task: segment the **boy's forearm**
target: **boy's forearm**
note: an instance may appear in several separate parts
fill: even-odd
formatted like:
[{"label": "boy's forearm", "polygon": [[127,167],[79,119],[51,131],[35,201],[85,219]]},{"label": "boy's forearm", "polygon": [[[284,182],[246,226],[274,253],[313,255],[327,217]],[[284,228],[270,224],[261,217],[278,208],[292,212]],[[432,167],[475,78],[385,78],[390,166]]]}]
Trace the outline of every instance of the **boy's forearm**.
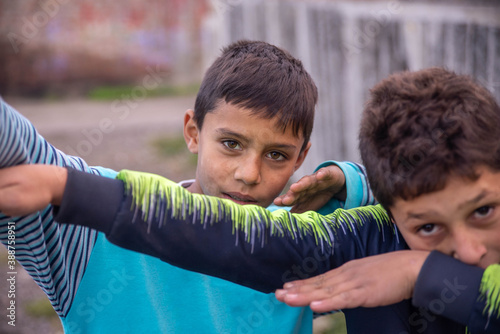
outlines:
[{"label": "boy's forearm", "polygon": [[[282,286],[284,282],[314,276],[341,264],[350,259],[404,247],[389,241],[397,238],[392,225],[379,207],[372,211],[349,213],[341,212],[326,219],[314,213],[291,215],[283,210],[272,213],[262,208],[253,206],[239,206],[230,201],[193,194],[171,182],[159,187],[156,177],[147,176],[127,180],[125,195],[120,180],[106,185],[96,184],[103,181],[88,175],[86,181],[79,173],[70,173],[64,199],[56,219],[63,223],[75,223],[95,228],[106,233],[109,240],[123,247],[151,255],[183,268],[219,277],[269,293]],[[369,251],[360,244],[374,243]],[[381,238],[380,229],[384,230],[385,236]],[[97,188],[81,191],[80,188]],[[164,197],[157,197],[158,192]]]},{"label": "boy's forearm", "polygon": [[32,165],[22,165],[0,169],[0,211],[4,214],[13,217],[28,215],[42,210],[46,208],[51,204],[59,204],[63,196],[64,186],[66,183],[67,173],[65,168],[51,165],[37,164]]}]

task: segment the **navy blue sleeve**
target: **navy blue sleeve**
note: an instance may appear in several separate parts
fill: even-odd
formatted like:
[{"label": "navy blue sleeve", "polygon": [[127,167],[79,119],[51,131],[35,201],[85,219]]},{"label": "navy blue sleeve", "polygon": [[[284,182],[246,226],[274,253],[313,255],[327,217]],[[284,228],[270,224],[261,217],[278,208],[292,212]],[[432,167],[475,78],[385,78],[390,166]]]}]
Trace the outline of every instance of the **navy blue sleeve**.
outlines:
[{"label": "navy blue sleeve", "polygon": [[[72,168],[67,168],[68,174],[64,192],[64,196],[60,206],[53,207],[56,221],[61,222],[69,222],[73,225],[79,225],[86,226],[104,233],[108,234],[111,229],[116,214],[119,210],[125,197],[124,192],[123,182],[118,180],[105,177],[100,177],[90,174],[81,172]],[[82,207],[85,207],[86,212],[82,215]],[[79,199],[73,201],[69,199]]]},{"label": "navy blue sleeve", "polygon": [[496,300],[489,300],[488,296],[481,296],[481,286],[485,269],[465,264],[451,257],[433,250],[426,260],[422,268],[416,283],[413,296],[413,304],[418,307],[423,307],[436,314],[441,315],[466,326],[471,333],[500,333],[500,322],[497,312],[487,313],[487,304],[500,302]]},{"label": "navy blue sleeve", "polygon": [[[169,189],[178,192],[175,198],[156,198],[147,208],[151,208],[145,218],[143,210],[134,206],[135,199],[131,192],[123,194],[121,182],[88,175],[75,171],[68,174],[67,188],[57,219],[62,223],[79,224],[103,231],[111,242],[125,248],[150,255],[182,268],[222,278],[264,292],[272,292],[288,281],[312,277],[338,267],[349,260],[404,248],[405,244],[399,242],[399,234],[380,207],[373,207],[379,218],[368,211],[339,210],[334,214],[323,217],[313,212],[297,215],[281,210],[270,212],[262,208],[253,206],[240,206],[230,201],[210,198],[217,206],[203,205],[208,196],[194,195],[173,184]],[[244,224],[234,218],[236,211],[248,218]],[[102,182],[114,182],[103,187]],[[182,203],[175,207],[170,202]]]}]

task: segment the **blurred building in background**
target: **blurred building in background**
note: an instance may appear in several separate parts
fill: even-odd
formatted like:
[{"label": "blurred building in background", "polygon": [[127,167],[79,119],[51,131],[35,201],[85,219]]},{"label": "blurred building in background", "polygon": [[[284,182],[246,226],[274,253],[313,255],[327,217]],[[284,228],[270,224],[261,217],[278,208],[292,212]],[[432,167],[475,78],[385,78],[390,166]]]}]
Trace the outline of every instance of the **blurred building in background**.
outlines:
[{"label": "blurred building in background", "polygon": [[[500,103],[500,1],[494,0],[486,1],[446,0],[442,1],[380,0],[363,1],[275,0],[241,0],[237,1],[218,1],[226,5],[218,8],[206,23],[215,34],[207,45],[223,45],[242,38],[264,40],[283,47],[302,60],[318,86],[319,94],[315,125],[311,139],[312,146],[308,157],[296,176],[311,172],[319,163],[327,159],[359,161],[358,144],[358,127],[363,106],[371,87],[377,82],[393,72],[405,70],[416,70],[433,66],[442,66],[457,72],[471,75],[490,90]],[[210,62],[218,49],[214,48],[204,53],[207,58],[206,63]]]},{"label": "blurred building in background", "polygon": [[309,172],[320,162],[326,159],[351,160],[358,161],[357,134],[360,115],[370,87],[390,73],[407,69],[414,70],[432,66],[443,66],[461,73],[470,74],[491,90],[500,101],[500,1],[496,0],[188,0],[23,0],[0,2],[0,94],[35,95],[82,93],[97,85],[135,84],[146,75],[162,76],[162,83],[199,81],[207,67],[219,53],[222,46],[243,38],[263,40],[285,48],[302,61],[319,86],[319,98],[315,127],[311,138],[313,145],[301,171]]},{"label": "blurred building in background", "polygon": [[88,0],[22,0],[22,1],[0,1],[0,94],[35,95],[74,93],[80,94],[94,85],[132,83],[152,71],[169,79],[185,81],[199,80],[200,72],[201,23],[209,8],[206,0],[124,0],[120,1]]}]

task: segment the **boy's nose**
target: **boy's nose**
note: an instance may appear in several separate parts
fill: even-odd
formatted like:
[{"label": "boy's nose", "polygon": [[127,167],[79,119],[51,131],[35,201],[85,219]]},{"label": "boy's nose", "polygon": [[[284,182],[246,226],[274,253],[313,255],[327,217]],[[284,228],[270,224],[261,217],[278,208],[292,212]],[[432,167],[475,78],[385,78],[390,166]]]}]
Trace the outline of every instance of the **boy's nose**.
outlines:
[{"label": "boy's nose", "polygon": [[455,258],[467,264],[478,266],[483,258],[487,251],[486,246],[481,242],[480,238],[469,230],[465,230],[455,235],[453,255]]},{"label": "boy's nose", "polygon": [[249,158],[241,160],[238,165],[234,176],[236,180],[241,181],[249,185],[253,184],[257,184],[261,182],[261,160],[257,157],[249,157]]}]

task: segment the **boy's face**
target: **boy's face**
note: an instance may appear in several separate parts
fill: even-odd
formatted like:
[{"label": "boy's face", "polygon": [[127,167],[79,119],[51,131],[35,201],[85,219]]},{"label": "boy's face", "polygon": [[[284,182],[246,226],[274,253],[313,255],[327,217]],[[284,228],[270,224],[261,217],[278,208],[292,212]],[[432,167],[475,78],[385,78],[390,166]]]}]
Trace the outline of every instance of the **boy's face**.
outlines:
[{"label": "boy's face", "polygon": [[206,114],[201,131],[193,120],[193,110],[187,110],[184,122],[184,134],[189,150],[193,153],[198,154],[196,180],[188,189],[192,192],[215,196],[232,200],[240,204],[251,204],[267,207],[279,195],[294,172],[299,168],[307,154],[310,144],[301,152],[304,141],[301,135],[297,138],[289,128],[284,132],[275,126],[275,119],[266,119],[251,114],[249,110],[222,101],[214,111]]},{"label": "boy's face", "polygon": [[449,177],[445,188],[439,191],[423,195],[408,201],[398,199],[390,209],[398,227],[411,249],[422,250],[436,250],[454,257],[465,263],[485,268],[489,265],[500,263],[500,173],[483,167],[478,168],[481,177],[474,181],[456,176]]}]

